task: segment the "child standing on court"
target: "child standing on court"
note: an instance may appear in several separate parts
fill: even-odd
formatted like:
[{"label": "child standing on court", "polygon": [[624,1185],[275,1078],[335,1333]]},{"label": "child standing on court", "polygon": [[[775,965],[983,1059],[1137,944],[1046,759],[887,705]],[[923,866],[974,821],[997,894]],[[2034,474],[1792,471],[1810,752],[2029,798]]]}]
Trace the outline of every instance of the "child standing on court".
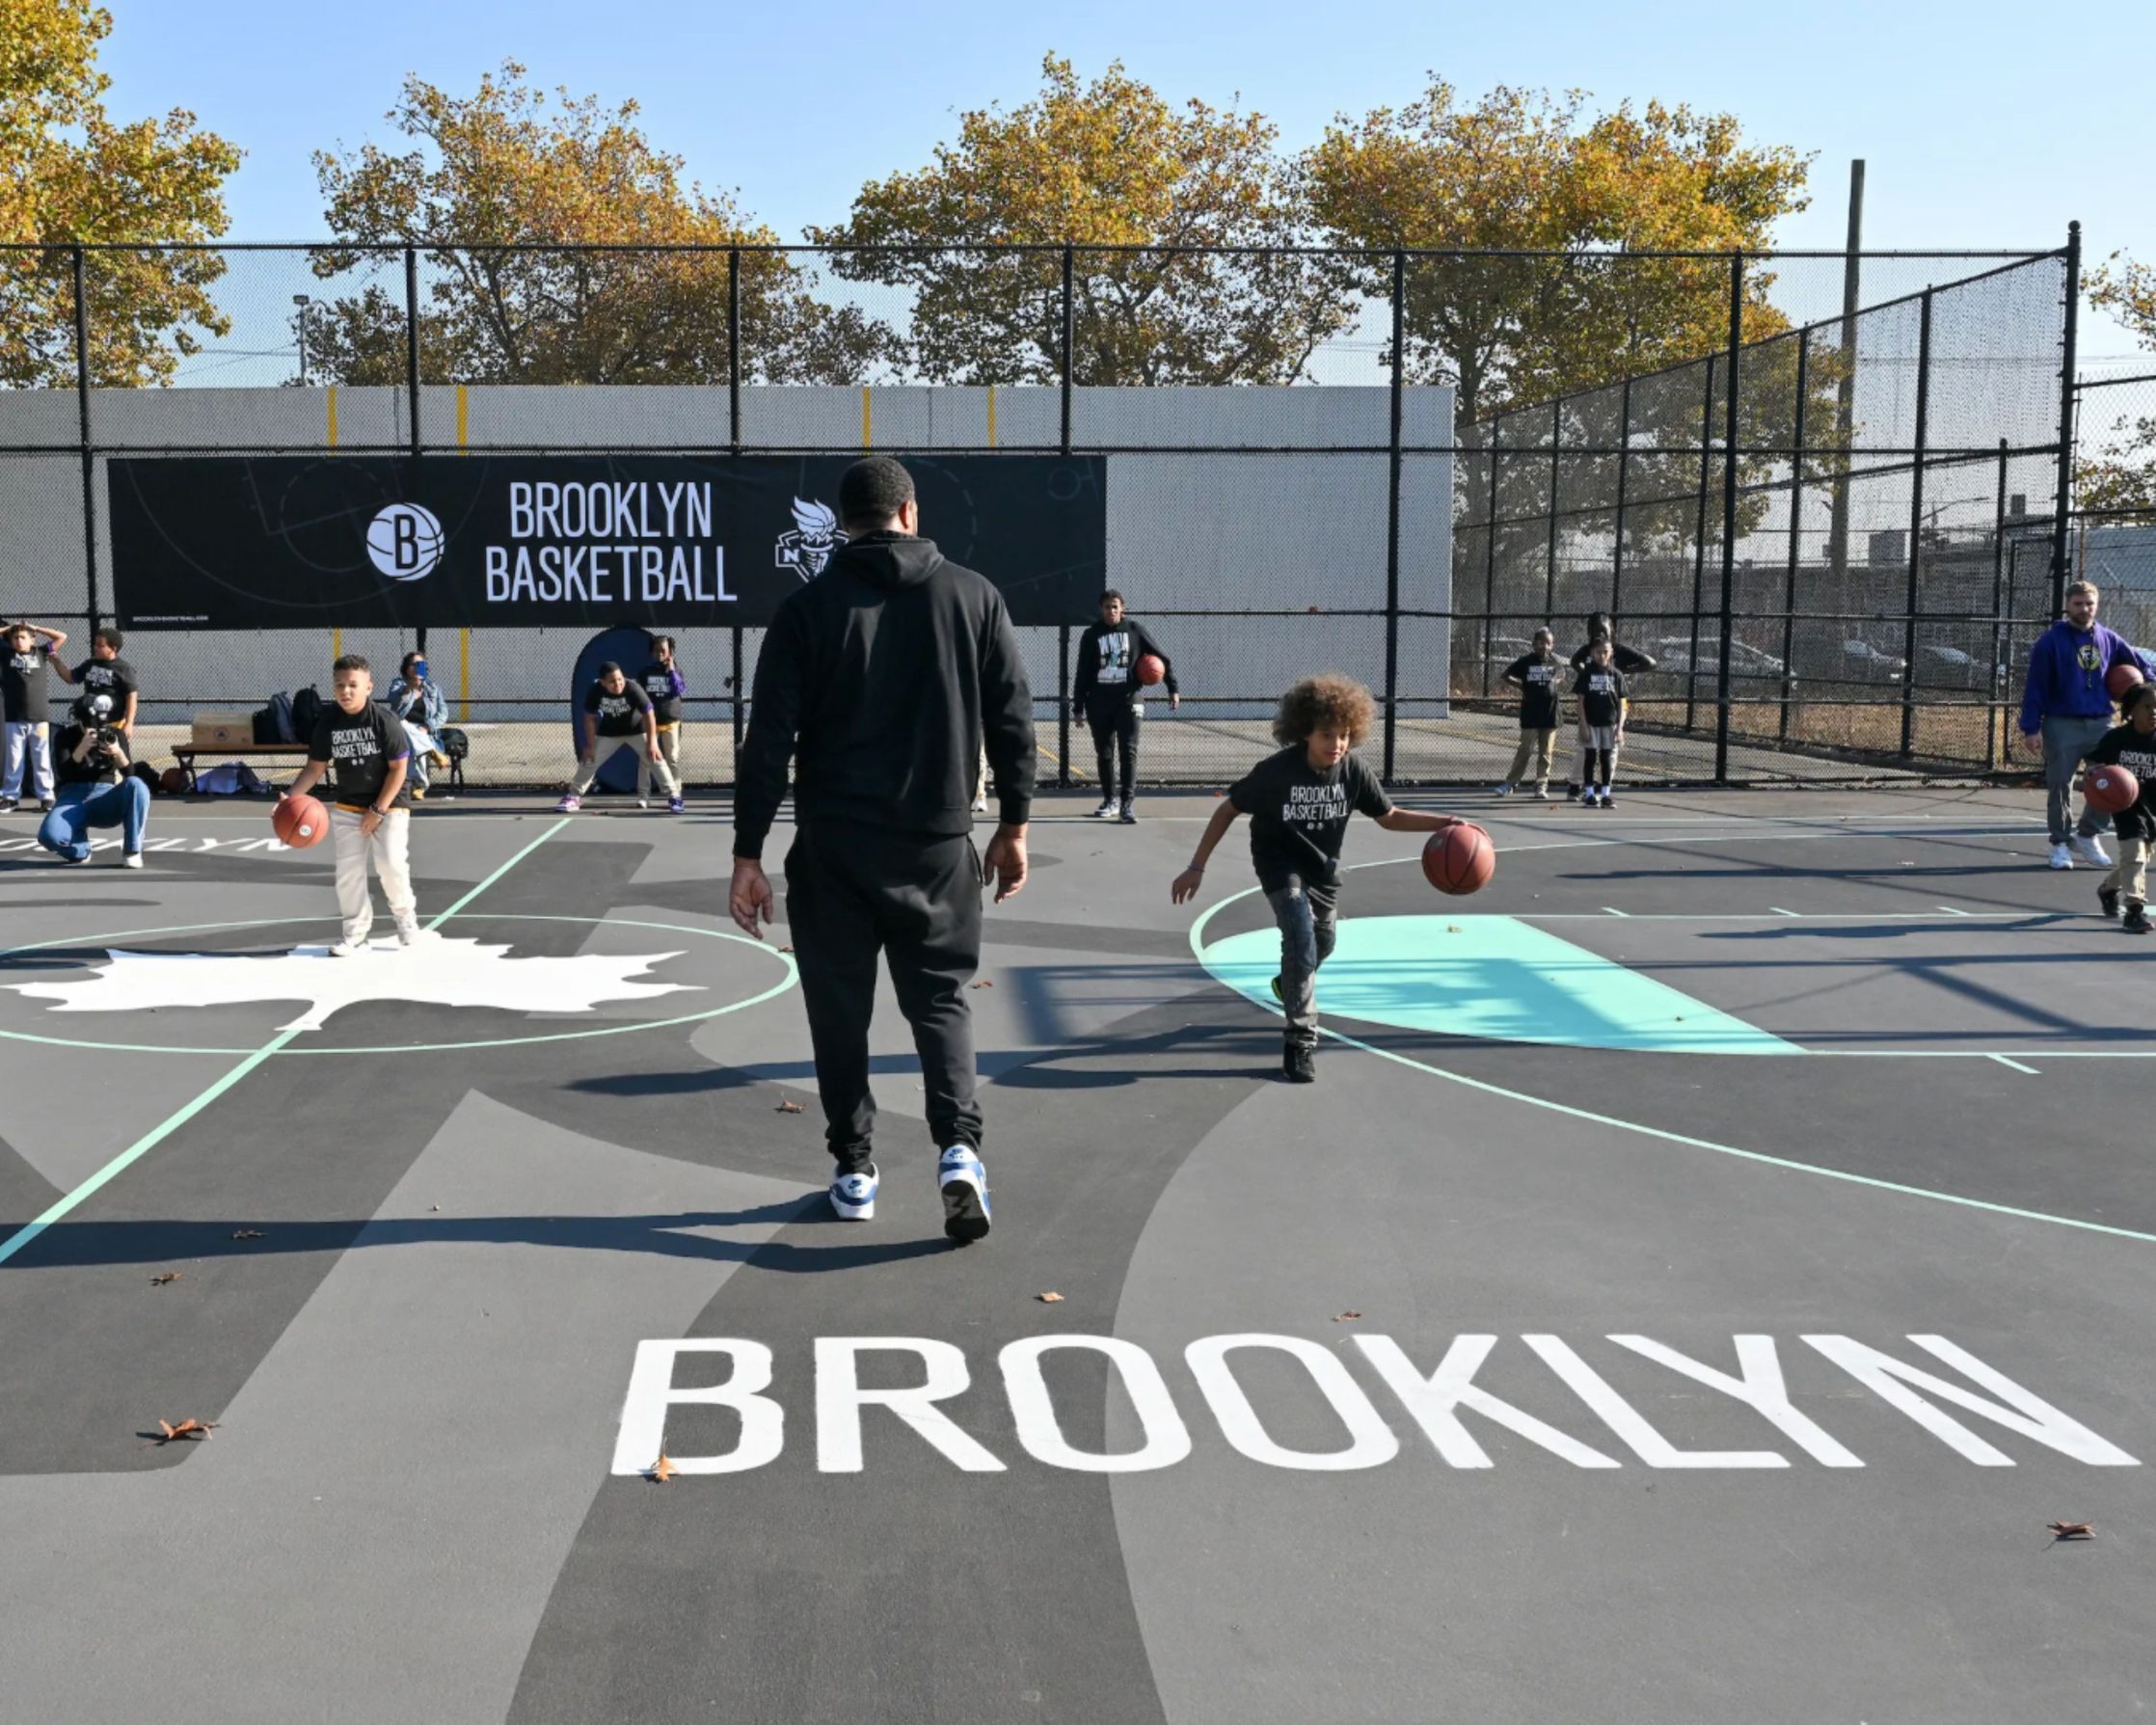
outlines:
[{"label": "child standing on court", "polygon": [[2099,904],[2106,918],[2118,917],[2122,894],[2125,907],[2122,930],[2134,934],[2149,933],[2151,926],[2146,914],[2146,875],[2152,841],[2156,841],[2156,687],[2146,682],[2134,686],[2120,703],[2125,722],[2108,732],[2086,757],[2089,765],[2115,765],[2133,774],[2141,788],[2138,801],[2112,817],[2120,847],[2117,860],[2098,890]]},{"label": "child standing on court", "polygon": [[584,698],[578,769],[556,809],[565,814],[579,811],[581,796],[597,777],[602,766],[623,747],[640,747],[642,757],[668,795],[671,813],[685,812],[678,785],[660,751],[654,705],[642,686],[629,682],[618,662],[605,661]]},{"label": "child standing on court", "polygon": [[0,786],[0,813],[15,810],[23,791],[26,771],[41,809],[48,813],[56,807],[54,770],[50,753],[48,667],[67,638],[63,633],[23,621],[9,626],[0,655],[0,711],[4,711],[5,783]]},{"label": "child standing on court", "polygon": [[[684,813],[680,769],[686,680],[677,663],[675,638],[669,635],[653,636],[651,659],[636,678],[652,704],[660,755],[673,778],[670,811]],[[654,765],[647,756],[638,761],[637,793],[639,807],[647,807]]]},{"label": "child standing on court", "polygon": [[401,946],[413,946],[420,934],[409,868],[409,745],[402,723],[374,697],[369,661],[356,654],[337,658],[333,667],[333,701],[324,706],[310,741],[308,762],[290,788],[289,795],[307,794],[327,775],[332,779],[331,835],[334,842],[337,890],[342,922],[341,939],[329,949],[333,957],[347,957],[365,951],[374,915],[368,882],[369,866],[380,880]]},{"label": "child standing on court", "polygon": [[1517,660],[1504,670],[1501,680],[1521,687],[1520,728],[1521,739],[1504,781],[1495,789],[1498,796],[1508,796],[1532,778],[1536,800],[1549,800],[1548,781],[1561,717],[1563,662],[1553,654],[1554,632],[1546,626],[1534,632],[1531,653]]},{"label": "child standing on court", "polygon": [[1613,807],[1612,779],[1616,755],[1622,743],[1625,707],[1625,675],[1614,667],[1612,641],[1601,635],[1590,646],[1588,659],[1576,679],[1575,691],[1579,697],[1586,742],[1586,752],[1581,800],[1584,806]]},{"label": "child standing on court", "polygon": [[1371,733],[1376,705],[1366,687],[1343,676],[1328,674],[1302,680],[1283,696],[1272,731],[1281,749],[1260,763],[1229,790],[1203,831],[1190,865],[1172,884],[1172,902],[1184,904],[1199,891],[1206,863],[1238,814],[1250,814],[1253,865],[1281,931],[1281,970],[1273,986],[1287,1017],[1281,1072],[1290,1083],[1313,1082],[1317,1025],[1313,984],[1318,968],[1335,948],[1339,885],[1339,859],[1349,815],[1358,809],[1388,831],[1434,833],[1457,823],[1453,818],[1395,808],[1369,768],[1351,751]]}]

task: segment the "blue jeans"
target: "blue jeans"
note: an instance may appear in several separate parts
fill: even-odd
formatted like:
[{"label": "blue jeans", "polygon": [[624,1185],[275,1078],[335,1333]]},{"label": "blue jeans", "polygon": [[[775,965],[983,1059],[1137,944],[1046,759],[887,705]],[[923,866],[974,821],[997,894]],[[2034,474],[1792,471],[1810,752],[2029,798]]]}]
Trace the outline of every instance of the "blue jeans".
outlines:
[{"label": "blue jeans", "polygon": [[45,816],[37,837],[40,847],[74,861],[83,861],[91,854],[89,828],[121,826],[123,849],[130,854],[141,851],[150,800],[148,789],[143,781],[130,775],[118,785],[69,784],[58,788],[56,807]]}]

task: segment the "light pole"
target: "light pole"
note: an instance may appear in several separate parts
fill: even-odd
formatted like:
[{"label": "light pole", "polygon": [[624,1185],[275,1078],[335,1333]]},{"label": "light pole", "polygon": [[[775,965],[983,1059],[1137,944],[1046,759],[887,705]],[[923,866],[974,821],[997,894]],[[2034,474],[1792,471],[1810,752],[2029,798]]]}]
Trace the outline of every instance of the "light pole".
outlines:
[{"label": "light pole", "polygon": [[305,388],[308,382],[307,360],[308,312],[310,306],[310,297],[305,294],[294,294],[291,299],[294,306],[298,338],[299,364],[298,387]]}]

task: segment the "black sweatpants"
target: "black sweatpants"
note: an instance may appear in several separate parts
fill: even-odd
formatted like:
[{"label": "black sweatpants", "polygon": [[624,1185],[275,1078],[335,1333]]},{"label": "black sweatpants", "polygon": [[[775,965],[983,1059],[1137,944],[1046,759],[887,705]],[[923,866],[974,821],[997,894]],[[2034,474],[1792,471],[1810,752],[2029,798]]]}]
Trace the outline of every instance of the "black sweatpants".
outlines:
[{"label": "black sweatpants", "polygon": [[801,825],[785,863],[786,911],[808,1018],[827,1143],[842,1174],[870,1165],[876,1108],[870,1086],[869,1038],[878,956],[885,959],[902,1011],[912,1028],[925,1082],[927,1122],[938,1150],[960,1143],[979,1149],[983,1119],[975,1097],[975,1055],[966,985],[978,968],[983,928],[982,867],[970,837],[894,833],[842,822]]},{"label": "black sweatpants", "polygon": [[[1118,688],[1095,689],[1088,695],[1086,717],[1095,747],[1097,771],[1104,800],[1131,800],[1135,795],[1135,769],[1142,718],[1138,708],[1130,696]],[[1119,779],[1117,771],[1119,757]]]}]

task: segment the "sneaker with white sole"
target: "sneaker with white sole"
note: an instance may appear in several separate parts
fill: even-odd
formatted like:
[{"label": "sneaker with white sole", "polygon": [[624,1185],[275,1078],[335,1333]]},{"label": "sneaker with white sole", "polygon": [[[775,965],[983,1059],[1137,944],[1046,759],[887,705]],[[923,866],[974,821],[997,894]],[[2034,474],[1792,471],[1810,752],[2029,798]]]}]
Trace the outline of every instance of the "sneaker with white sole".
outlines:
[{"label": "sneaker with white sole", "polygon": [[1091,819],[1106,820],[1117,818],[1120,807],[1115,799],[1106,799],[1092,813]]},{"label": "sneaker with white sole", "polygon": [[672,815],[681,815],[686,813],[686,802],[682,796],[677,795],[669,799],[668,806],[668,813]]},{"label": "sneaker with white sole", "polygon": [[397,920],[395,924],[396,938],[401,947],[410,948],[420,940],[423,933],[416,917]]},{"label": "sneaker with white sole", "polygon": [[984,814],[988,811],[989,803],[984,794],[976,796],[971,805],[971,812],[978,814]]},{"label": "sneaker with white sole", "polygon": [[1534,799],[1540,802],[1547,802],[1550,800],[1550,794],[1547,786],[1537,787],[1533,794]]},{"label": "sneaker with white sole", "polygon": [[2072,855],[2067,843],[2057,843],[2050,848],[2049,866],[2053,871],[2069,871],[2073,866]]},{"label": "sneaker with white sole", "polygon": [[829,1199],[837,1218],[848,1221],[869,1221],[874,1219],[876,1199],[879,1185],[878,1173],[873,1164],[864,1171],[837,1174],[828,1190]]},{"label": "sneaker with white sole", "polygon": [[2076,832],[2069,841],[2069,847],[2073,856],[2092,866],[2111,867],[2114,860],[2103,849],[2096,835],[2086,835]]},{"label": "sneaker with white sole", "polygon": [[1136,824],[1138,820],[1133,801],[1125,798],[1119,805],[1118,817],[1119,824]]},{"label": "sneaker with white sole", "polygon": [[365,937],[357,940],[339,939],[328,948],[328,952],[331,957],[338,958],[347,958],[367,951],[367,943]]},{"label": "sneaker with white sole", "polygon": [[989,1233],[991,1213],[985,1170],[978,1154],[962,1144],[949,1147],[938,1161],[937,1177],[943,1203],[946,1233],[953,1241],[963,1244],[978,1240]]},{"label": "sneaker with white sole", "polygon": [[650,807],[650,800],[646,797],[640,796],[637,801],[637,806],[639,810],[644,810],[648,811]]},{"label": "sneaker with white sole", "polygon": [[1512,796],[1515,793],[1515,787],[1508,782],[1499,784],[1494,787],[1493,795],[1500,799]]},{"label": "sneaker with white sole", "polygon": [[139,851],[132,851],[123,853],[121,859],[121,866],[130,869],[140,869],[144,867],[143,854]]},{"label": "sneaker with white sole", "polygon": [[563,795],[557,803],[556,813],[569,814],[579,812],[580,808],[580,797],[572,792]]}]

